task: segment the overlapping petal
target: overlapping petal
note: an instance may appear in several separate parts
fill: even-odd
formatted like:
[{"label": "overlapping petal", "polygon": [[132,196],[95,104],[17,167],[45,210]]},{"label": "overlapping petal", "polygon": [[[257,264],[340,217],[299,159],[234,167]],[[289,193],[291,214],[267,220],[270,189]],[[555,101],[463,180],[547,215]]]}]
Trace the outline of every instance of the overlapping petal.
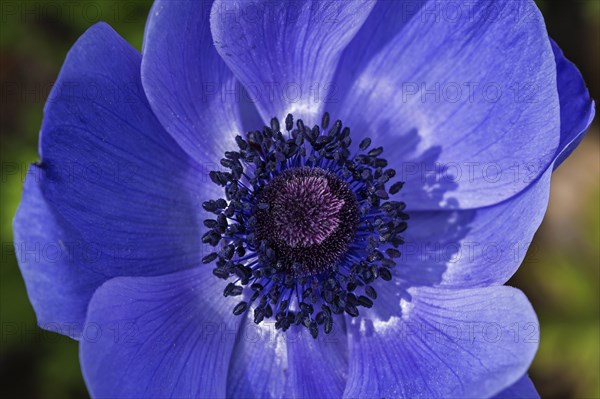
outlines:
[{"label": "overlapping petal", "polygon": [[320,121],[326,97],[337,88],[332,82],[333,74],[340,56],[345,46],[353,37],[369,14],[375,2],[371,0],[337,1],[326,2],[314,0],[304,0],[291,2],[217,0],[214,4],[211,19],[211,29],[217,50],[236,76],[244,85],[249,95],[254,101],[264,121],[268,121],[273,117],[284,118],[287,113],[293,113],[296,118],[302,118],[311,126]]},{"label": "overlapping petal", "polygon": [[487,207],[470,210],[456,210],[429,212],[418,211],[410,213],[409,227],[405,233],[406,243],[401,247],[402,257],[398,260],[399,264],[398,271],[399,277],[409,285],[439,285],[451,288],[467,288],[503,284],[515,273],[523,260],[546,211],[548,201],[552,168],[549,168],[542,177],[522,192],[506,201]]},{"label": "overlapping petal", "polygon": [[341,317],[336,317],[333,331],[328,335],[322,334],[315,340],[303,326],[294,326],[286,332],[275,330],[274,323],[263,322],[259,325],[254,325],[250,317],[242,327],[231,363],[228,379],[228,397],[235,398],[341,398],[345,387],[348,367],[346,333],[343,329],[344,321]]},{"label": "overlapping petal", "polygon": [[594,117],[595,113],[595,106],[594,102],[590,97],[588,90],[582,77],[576,66],[571,63],[564,55],[562,51],[554,41],[551,41],[556,62],[557,74],[557,84],[560,104],[561,132],[560,144],[556,154],[556,159],[553,167],[556,168],[567,158],[582,140]]},{"label": "overlapping petal", "polygon": [[[49,284],[80,280],[77,297],[73,296],[73,306],[79,310],[71,316],[81,323],[80,317],[94,286],[114,276],[163,274],[197,265],[202,255],[202,247],[197,243],[201,234],[200,227],[201,191],[211,190],[213,185],[204,184],[200,170],[164,130],[153,114],[145,98],[139,76],[141,56],[106,24],[97,24],[90,28],[71,49],[46,105],[40,140],[41,163],[33,168],[36,173],[35,187],[25,191],[21,216],[15,226],[17,235],[27,246],[42,238],[54,242],[67,239],[81,242],[81,246],[94,254],[93,274],[86,271],[88,267],[80,262],[73,264],[41,262],[35,267],[55,271],[46,275]],[[59,290],[45,291],[47,302],[64,301]],[[46,223],[57,227],[57,231],[43,234],[38,231]],[[64,322],[63,313],[56,313],[56,322]],[[23,221],[31,215],[31,226]],[[48,202],[42,207],[38,202]]]},{"label": "overlapping petal", "polygon": [[[105,251],[115,250],[112,269],[124,274],[143,274],[166,273],[173,268],[184,268],[197,264],[200,249],[198,243],[201,198],[198,194],[212,188],[213,184],[204,184],[196,166],[164,130],[153,114],[144,96],[139,77],[140,55],[106,24],[96,24],[81,37],[70,52],[45,110],[40,142],[41,168],[46,172],[41,186],[45,197],[69,223],[76,227],[85,239],[98,244]],[[87,95],[91,89],[98,89],[93,98]],[[70,87],[70,91],[59,91]]]},{"label": "overlapping petal", "polygon": [[85,381],[93,398],[204,398],[225,397],[227,370],[237,331],[238,320],[230,315],[235,302],[232,298],[223,298],[220,287],[210,277],[210,268],[200,267],[163,276],[151,277],[122,277],[111,280],[98,289],[91,300],[80,350],[81,365]]},{"label": "overlapping petal", "polygon": [[[154,112],[165,128],[181,146],[187,152],[205,168],[205,174],[214,169],[223,153],[235,147],[234,137],[250,129],[261,128],[261,122],[242,88],[215,49],[210,31],[210,14],[212,1],[183,0],[179,1],[159,0],[153,4],[148,20],[145,33],[141,74],[144,88]],[[243,125],[241,111],[246,111],[247,116],[252,122],[247,128]]]},{"label": "overlapping petal", "polygon": [[511,386],[505,389],[501,392],[493,397],[493,399],[539,399],[540,397],[531,380],[527,375],[525,375],[515,383]]},{"label": "overlapping petal", "polygon": [[407,398],[490,397],[517,381],[527,370],[537,349],[538,337],[537,319],[531,305],[521,292],[511,287],[493,287],[462,290],[452,290],[429,288],[414,288],[409,290],[410,300],[399,297],[399,291],[393,287],[382,287],[377,308],[362,312],[363,316],[349,321],[350,372],[344,396],[348,398],[402,397]]},{"label": "overlapping petal", "polygon": [[[555,62],[542,17],[533,1],[524,0],[496,3],[481,1],[442,2],[433,0],[426,2],[405,2],[393,6],[388,2],[380,2],[353,41],[347,46],[338,68],[336,83],[341,86],[348,85],[345,96],[333,104],[333,114],[349,125],[358,136],[367,135],[383,145],[401,179],[405,180],[404,199],[416,208],[430,210],[446,207],[475,208],[500,202],[523,190],[551,164],[559,141],[560,124]],[[444,185],[443,176],[450,176],[452,181]]]},{"label": "overlapping petal", "polygon": [[95,290],[107,278],[100,270],[96,270],[96,265],[110,260],[97,248],[85,242],[79,233],[62,218],[45,200],[40,187],[40,179],[43,173],[37,166],[33,165],[29,169],[23,190],[22,199],[14,220],[14,246],[20,268],[26,285],[29,298],[33,306],[40,327],[78,339],[82,331],[88,302]]}]

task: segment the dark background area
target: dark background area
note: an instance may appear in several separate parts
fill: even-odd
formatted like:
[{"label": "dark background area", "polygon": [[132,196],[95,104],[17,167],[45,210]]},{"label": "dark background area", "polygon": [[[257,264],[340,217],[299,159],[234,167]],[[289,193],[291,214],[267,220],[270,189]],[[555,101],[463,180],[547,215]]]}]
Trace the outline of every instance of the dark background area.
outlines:
[{"label": "dark background area", "polygon": [[[539,351],[529,373],[543,398],[600,398],[600,272],[600,135],[596,121],[582,144],[553,176],[551,198],[548,212],[523,265],[508,284],[522,289],[530,299],[540,319],[541,339]],[[101,20],[108,22],[130,43],[140,50],[150,1],[2,1],[0,8],[0,159],[3,164],[16,163],[23,166],[38,159],[37,144],[43,106],[68,50],[85,29]],[[87,397],[78,362],[78,344],[68,338],[38,329],[14,255],[11,224],[21,193],[23,174],[2,173],[0,185],[0,233],[1,237],[0,296],[0,383],[2,397],[53,398],[80,398]],[[580,69],[595,100],[600,100],[600,0],[572,1],[548,0],[537,2],[545,17],[549,32],[566,54]]]}]

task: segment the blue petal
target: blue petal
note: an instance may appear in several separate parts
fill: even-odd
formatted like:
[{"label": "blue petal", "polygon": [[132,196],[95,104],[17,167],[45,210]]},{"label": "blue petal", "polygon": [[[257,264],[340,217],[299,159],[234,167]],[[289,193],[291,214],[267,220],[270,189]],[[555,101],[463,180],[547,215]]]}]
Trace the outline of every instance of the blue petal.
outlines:
[{"label": "blue petal", "polygon": [[493,397],[493,399],[540,399],[540,397],[532,382],[529,377],[525,375],[515,383],[511,386],[505,389],[501,392]]},{"label": "blue petal", "polygon": [[487,207],[470,210],[454,210],[427,212],[422,211],[410,212],[409,227],[405,234],[406,243],[401,247],[402,253],[397,270],[400,277],[411,286],[418,285],[439,285],[456,288],[482,287],[505,283],[516,271],[520,265],[544,216],[548,203],[551,171],[550,167],[540,179],[517,195],[503,202]]},{"label": "blue petal", "polygon": [[336,90],[332,97],[333,103],[329,107],[334,113],[332,117],[337,117],[337,112],[343,112],[338,103],[348,96],[355,95],[351,90],[354,82],[367,67],[370,61],[386,46],[390,43],[398,33],[402,31],[428,0],[397,0],[393,1],[377,1],[370,14],[359,31],[343,52],[335,74]]},{"label": "blue petal", "polygon": [[339,101],[332,103],[332,114],[361,135],[368,135],[385,148],[392,165],[406,183],[404,193],[406,202],[419,209],[434,210],[451,203],[463,209],[485,206],[500,202],[520,192],[543,173],[553,160],[560,136],[560,115],[554,58],[542,17],[533,1],[523,0],[496,3],[466,0],[462,2],[402,2],[394,7],[388,2],[380,2],[344,53],[335,80],[338,86],[348,86]]},{"label": "blue petal", "polygon": [[[241,87],[216,51],[211,36],[209,19],[212,2],[203,1],[181,1],[159,0],[154,3],[148,18],[145,34],[141,74],[144,88],[154,112],[165,128],[186,151],[209,171],[211,162],[218,164],[219,155],[236,147],[234,140],[235,136],[247,130],[242,128],[240,105],[246,97],[242,95]],[[252,130],[263,126],[257,115]]]},{"label": "blue petal", "polygon": [[27,289],[28,295],[35,311],[39,327],[78,339],[82,330],[88,302],[95,290],[106,278],[102,272],[95,269],[100,261],[97,249],[83,241],[80,235],[53,210],[44,199],[40,186],[40,170],[35,166],[30,166],[23,190],[22,200],[18,208],[13,224],[15,249],[18,261]]},{"label": "blue petal", "polygon": [[[201,197],[213,184],[204,184],[197,167],[164,130],[153,114],[145,98],[139,76],[141,56],[107,25],[97,24],[88,30],[78,41],[68,55],[45,111],[40,142],[41,168],[46,172],[42,184],[44,195],[63,217],[77,229],[84,239],[114,254],[113,265],[106,272],[112,275],[137,275],[165,273],[197,264],[201,250],[199,245]],[[91,87],[98,90],[94,99],[87,96]],[[65,87],[73,87],[70,91],[60,92]]]},{"label": "blue petal", "polygon": [[[48,283],[60,287],[62,282],[80,280],[81,287],[85,287],[72,306],[80,310],[71,316],[79,321],[91,293],[91,287],[101,284],[96,273],[102,274],[104,280],[121,275],[151,275],[167,273],[196,265],[202,256],[202,248],[198,243],[201,232],[200,189],[204,195],[213,195],[213,184],[203,184],[200,168],[179,147],[162,127],[153,114],[145,98],[139,76],[141,56],[106,24],[97,24],[90,28],[76,43],[69,53],[46,105],[40,140],[41,163],[35,168],[39,187],[25,191],[22,203],[27,204],[42,200],[39,193],[48,204],[44,206],[52,216],[47,222],[36,224],[36,229],[46,228],[50,230],[57,225],[66,232],[76,232],[74,240],[81,240],[85,248],[92,248],[94,256],[93,274],[81,272],[84,265],[53,264],[50,269],[58,269]],[[53,233],[42,233],[20,222],[17,227],[23,240],[35,240],[37,234],[45,234],[54,242]],[[67,301],[59,296],[60,290],[51,290],[45,293],[48,302]],[[66,321],[57,313],[55,322]],[[40,263],[38,270],[48,266]]]},{"label": "blue petal", "polygon": [[449,290],[430,288],[414,288],[409,290],[411,300],[399,299],[397,288],[390,284],[382,284],[378,306],[363,312],[363,316],[349,321],[350,372],[344,396],[348,398],[400,397],[409,398],[490,397],[517,381],[528,369],[538,346],[538,328],[537,319],[531,305],[521,292],[511,287],[493,287],[462,290]]},{"label": "blue petal", "polygon": [[121,277],[110,280],[97,290],[90,303],[83,337],[80,347],[80,357],[83,374],[91,396],[97,398],[212,398],[225,396],[227,369],[234,344],[239,321],[230,313],[236,301],[232,298],[223,298],[220,284],[215,284],[210,269],[199,267],[159,277]]},{"label": "blue petal", "polygon": [[328,335],[321,332],[316,341],[303,326],[293,326],[287,331],[276,330],[273,323],[264,322],[256,326],[249,317],[243,325],[232,357],[228,380],[227,397],[235,398],[340,398],[344,390],[348,367],[346,334],[342,327],[344,322],[343,318],[336,317],[333,331]]},{"label": "blue petal", "polygon": [[211,29],[217,50],[254,100],[263,120],[268,121],[273,117],[284,118],[289,111],[297,118],[302,118],[309,127],[319,122],[326,98],[336,87],[331,84],[334,71],[342,51],[363,23],[374,5],[373,0],[337,1],[302,0],[293,2],[274,2],[267,0],[246,0],[240,1],[218,0],[214,2],[211,18]]},{"label": "blue petal", "polygon": [[560,144],[556,154],[556,159],[554,165],[554,170],[567,158],[582,140],[594,117],[595,113],[594,101],[590,98],[589,93],[581,75],[577,68],[564,56],[561,50],[555,42],[551,41],[556,61],[557,75],[557,81],[560,104],[561,132]]}]

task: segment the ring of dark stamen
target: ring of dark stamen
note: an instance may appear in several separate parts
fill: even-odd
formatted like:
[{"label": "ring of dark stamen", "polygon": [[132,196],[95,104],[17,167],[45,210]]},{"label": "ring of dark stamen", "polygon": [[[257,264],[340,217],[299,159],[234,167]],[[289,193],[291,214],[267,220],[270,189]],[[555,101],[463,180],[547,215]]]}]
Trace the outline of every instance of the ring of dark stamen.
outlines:
[{"label": "ring of dark stamen", "polygon": [[[329,130],[329,116],[326,112],[320,126],[307,127],[302,120],[295,121],[290,113],[285,120],[285,133],[281,131],[279,121],[273,117],[270,126],[235,138],[238,149],[225,152],[220,164],[229,171],[211,171],[209,175],[214,184],[224,187],[225,198],[205,201],[202,208],[215,216],[203,221],[208,230],[202,237],[202,242],[214,247],[215,251],[206,255],[201,262],[214,264],[213,275],[227,281],[223,296],[245,296],[233,309],[233,315],[242,315],[252,308],[255,324],[274,317],[276,328],[285,331],[293,325],[304,325],[315,339],[321,326],[327,335],[333,330],[333,314],[345,313],[353,317],[359,316],[359,307],[370,308],[378,295],[373,285],[378,280],[389,281],[400,253],[398,249],[404,242],[402,235],[407,227],[404,202],[391,200],[389,194],[397,194],[402,188],[403,182],[385,186],[397,174],[381,156],[383,147],[370,148],[372,140],[365,138],[359,143],[358,150],[351,150],[350,129],[337,120]],[[279,248],[276,238],[265,229],[271,224],[286,220],[292,224],[297,215],[285,215],[286,201],[280,201],[274,215],[257,217],[257,213],[271,209],[269,203],[284,199],[271,189],[278,185],[277,180],[290,183],[290,174],[298,174],[298,168],[307,168],[319,176],[330,173],[332,177],[320,188],[326,192],[316,219],[326,222],[325,228],[316,236],[306,229],[298,234],[288,232]],[[321,253],[322,265],[315,261],[303,270],[297,260],[316,259],[313,255],[306,255],[306,246],[326,244],[343,220],[352,224],[355,216],[359,219],[354,231],[348,226],[342,229],[341,248],[328,247],[334,255],[329,258]],[[338,209],[340,198],[346,204],[350,199],[343,186],[349,189],[358,211]],[[289,248],[304,247],[302,252],[290,253]],[[301,225],[310,225],[307,219],[298,219]],[[344,234],[354,237],[347,243]],[[257,232],[257,225],[262,225],[263,232]],[[288,199],[293,196],[293,190],[288,190]],[[332,220],[326,219],[329,211]],[[300,189],[309,188],[300,184]]]},{"label": "ring of dark stamen", "polygon": [[[256,224],[256,236],[258,240],[265,240],[270,248],[274,250],[281,268],[297,277],[318,274],[335,267],[354,239],[359,217],[355,196],[346,183],[332,173],[319,168],[302,167],[286,170],[269,182],[257,195],[257,202],[262,205],[255,208]],[[325,227],[332,231],[322,240],[311,239],[315,232],[305,231],[304,225],[310,225],[309,221],[301,220],[315,215],[324,217],[319,223],[333,225]],[[301,197],[302,193],[288,192],[284,189],[290,181],[304,179],[297,187],[312,194],[315,200],[310,204],[295,203],[295,198]],[[289,222],[283,212],[296,213],[297,220],[292,229],[280,229],[278,221],[283,219]],[[332,197],[344,204],[334,214],[326,215],[328,204],[323,200]],[[304,182],[307,178],[322,179],[326,182],[326,186],[312,187]],[[275,206],[282,202],[290,205],[284,208]],[[309,192],[321,188],[321,193]],[[287,237],[292,233],[296,237]]]}]

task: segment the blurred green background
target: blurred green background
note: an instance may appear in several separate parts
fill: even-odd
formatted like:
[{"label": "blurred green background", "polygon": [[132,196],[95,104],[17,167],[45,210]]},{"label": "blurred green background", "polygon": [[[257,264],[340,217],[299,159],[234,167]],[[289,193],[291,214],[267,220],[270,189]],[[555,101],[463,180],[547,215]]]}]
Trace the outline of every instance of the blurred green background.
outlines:
[{"label": "blurred green background", "polygon": [[[541,322],[541,344],[530,374],[543,398],[600,398],[600,273],[600,134],[596,121],[582,144],[554,175],[549,210],[523,265],[509,283],[523,290],[531,300]],[[0,11],[0,78],[1,82],[0,159],[3,165],[14,163],[24,165],[37,160],[37,141],[44,103],[69,48],[83,31],[98,20],[109,22],[129,43],[140,49],[150,1],[2,1]],[[51,398],[85,398],[87,394],[78,365],[78,344],[73,340],[38,329],[13,252],[11,223],[21,194],[22,178],[20,174],[2,173],[0,200],[1,265],[0,270],[0,384],[2,397]],[[600,100],[600,1],[549,1],[538,1],[551,35],[581,70],[595,99]]]}]

